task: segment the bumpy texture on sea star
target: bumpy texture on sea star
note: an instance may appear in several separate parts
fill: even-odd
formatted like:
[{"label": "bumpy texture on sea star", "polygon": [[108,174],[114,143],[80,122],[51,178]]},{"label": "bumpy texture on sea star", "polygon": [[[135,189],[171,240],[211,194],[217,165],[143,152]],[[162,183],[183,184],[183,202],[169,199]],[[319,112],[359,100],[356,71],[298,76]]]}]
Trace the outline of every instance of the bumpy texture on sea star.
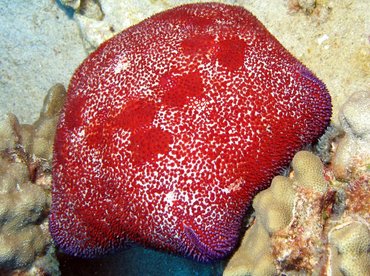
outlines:
[{"label": "bumpy texture on sea star", "polygon": [[241,7],[209,3],[185,5],[158,14],[126,30],[104,43],[82,63],[72,78],[65,106],[61,116],[56,136],[53,175],[53,198],[50,220],[50,230],[57,245],[68,254],[86,257],[99,256],[123,247],[127,240],[135,241],[145,246],[175,253],[205,262],[225,258],[237,244],[243,216],[254,194],[268,185],[272,177],[286,166],[296,151],[322,134],[330,119],[331,113],[330,97],[324,84],[286,50],[280,44],[253,15]]}]

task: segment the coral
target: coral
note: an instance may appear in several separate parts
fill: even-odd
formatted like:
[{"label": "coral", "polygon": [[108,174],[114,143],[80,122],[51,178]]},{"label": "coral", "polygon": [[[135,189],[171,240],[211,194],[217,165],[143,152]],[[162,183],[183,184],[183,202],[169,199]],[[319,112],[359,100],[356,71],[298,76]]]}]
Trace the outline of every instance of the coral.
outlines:
[{"label": "coral", "polygon": [[49,91],[45,98],[42,110],[41,110],[39,118],[33,123],[33,132],[31,136],[32,138],[29,143],[27,150],[30,154],[33,154],[40,158],[48,160],[52,160],[54,139],[56,128],[57,123],[59,119],[59,114],[61,110],[64,103],[64,99],[66,96],[66,92],[64,86],[60,84],[55,84]]},{"label": "coral", "polygon": [[329,241],[331,253],[329,260],[332,264],[330,272],[334,275],[368,275],[370,268],[370,258],[369,254],[370,238],[369,221],[366,222],[354,221],[349,222],[338,226],[331,230],[329,234]]},{"label": "coral", "polygon": [[[129,240],[152,248],[190,257],[203,263],[225,258],[237,244],[246,208],[257,191],[267,186],[274,175],[287,165],[294,154],[303,146],[316,140],[324,131],[330,120],[331,112],[331,98],[323,82],[289,53],[250,12],[240,7],[214,3],[201,3],[180,6],[155,15],[124,31],[104,43],[84,61],[76,71],[71,81],[65,106],[57,129],[53,173],[53,199],[50,218],[50,228],[54,241],[65,253],[85,257],[97,257],[119,249]],[[272,144],[275,150],[271,155]]]},{"label": "coral", "polygon": [[334,144],[337,148],[332,162],[334,173],[337,178],[348,180],[353,176],[369,169],[368,167],[370,163],[370,91],[362,91],[353,94],[342,107],[339,114],[340,124],[345,135]]},{"label": "coral", "polygon": [[58,269],[51,244],[52,240],[48,228],[48,212],[51,201],[50,191],[51,185],[51,162],[53,142],[57,122],[65,94],[65,88],[60,85],[55,85],[48,93],[38,120],[33,125],[20,124],[14,115],[9,114],[8,119],[2,123],[0,130],[0,252],[0,273],[23,273],[27,275],[40,275],[45,272],[58,276]]},{"label": "coral", "polygon": [[[328,191],[328,184],[323,175],[323,166],[319,158],[309,152],[301,151],[296,154],[292,162],[294,173],[293,179],[290,180],[296,193],[294,199],[293,208],[289,210],[292,216],[292,218],[284,228],[276,229],[272,235],[272,253],[277,262],[278,271],[295,270],[312,271],[316,269],[315,266],[320,263],[321,254],[318,254],[322,247],[322,233],[325,222],[323,214],[332,204],[334,193],[329,189]],[[275,216],[274,219],[280,219]]]},{"label": "coral", "polygon": [[259,193],[254,199],[255,219],[253,225],[247,230],[240,247],[230,260],[223,275],[272,275],[281,274],[288,275],[296,273],[314,275],[366,275],[369,270],[370,256],[368,249],[370,245],[369,217],[370,203],[370,196],[368,184],[369,178],[369,172],[364,172],[358,177],[353,179],[348,183],[336,180],[333,171],[328,168],[324,168],[319,158],[307,151],[301,151],[296,154],[292,162],[293,170],[289,177],[278,176],[273,179],[271,187]]},{"label": "coral", "polygon": [[[1,204],[0,215],[1,226],[0,239],[0,262],[2,267],[11,268],[22,267],[27,265],[33,261],[36,255],[40,254],[50,240],[50,238],[45,238],[47,231],[45,231],[45,225],[38,225],[40,217],[45,219],[45,214],[43,214],[43,210],[48,208],[49,203],[42,187],[34,184],[30,181],[28,166],[24,163],[7,160],[4,156],[0,159],[1,175],[1,180],[0,185],[1,189],[0,200]],[[15,155],[14,159],[19,157]]]},{"label": "coral", "polygon": [[253,224],[245,234],[243,238],[240,246],[229,261],[223,275],[228,276],[262,275],[275,275],[276,271],[272,254],[270,254],[271,246],[271,242],[269,238],[269,234],[264,225],[260,222],[255,220]]}]

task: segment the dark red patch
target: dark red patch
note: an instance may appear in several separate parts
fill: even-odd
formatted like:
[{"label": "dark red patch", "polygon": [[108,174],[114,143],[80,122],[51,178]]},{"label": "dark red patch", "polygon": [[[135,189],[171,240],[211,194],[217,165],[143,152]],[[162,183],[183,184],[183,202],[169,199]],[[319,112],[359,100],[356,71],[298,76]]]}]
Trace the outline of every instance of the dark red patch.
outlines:
[{"label": "dark red patch", "polygon": [[198,29],[203,31],[209,26],[213,24],[214,24],[214,20],[217,18],[214,13],[213,17],[212,15],[207,17],[199,16],[195,15],[191,16],[187,16],[185,19],[187,22],[188,26],[192,26]]},{"label": "dark red patch", "polygon": [[225,66],[228,70],[233,71],[234,71],[242,67],[244,63],[246,48],[247,48],[247,44],[242,40],[238,38],[231,38],[219,42],[218,46],[217,57],[217,58],[221,65]]},{"label": "dark red patch", "polygon": [[98,113],[94,114],[95,115],[90,121],[87,125],[85,129],[86,137],[86,141],[88,145],[95,148],[110,141],[112,133],[112,129],[109,122],[111,121],[109,113],[109,110],[105,110]]},{"label": "dark red patch", "polygon": [[128,102],[123,109],[120,114],[114,118],[114,125],[121,127],[125,129],[129,129],[133,130],[147,125],[152,123],[156,113],[155,103],[144,99],[133,100]]},{"label": "dark red patch", "polygon": [[107,132],[102,125],[98,124],[100,125],[93,125],[89,126],[86,130],[87,134],[86,137],[86,141],[89,146],[95,148],[100,146],[98,145],[102,145],[106,143],[105,138],[107,134]]},{"label": "dark red patch", "polygon": [[211,52],[214,47],[215,44],[214,37],[210,35],[206,34],[201,34],[196,36],[185,39],[181,42],[181,48],[182,52],[186,55],[205,54],[209,52]]},{"label": "dark red patch", "polygon": [[159,154],[166,154],[169,150],[169,146],[172,141],[172,135],[169,133],[158,128],[154,128],[150,129],[142,130],[132,134],[131,139],[131,143],[128,149],[132,152],[132,156],[134,163],[141,164],[150,161],[154,158]]},{"label": "dark red patch", "polygon": [[165,74],[161,77],[160,82],[161,89],[164,93],[162,100],[163,104],[171,106],[182,106],[187,103],[190,99],[192,97],[200,96],[203,91],[203,85],[201,77],[198,72],[195,72],[180,76],[177,76],[172,73]]}]

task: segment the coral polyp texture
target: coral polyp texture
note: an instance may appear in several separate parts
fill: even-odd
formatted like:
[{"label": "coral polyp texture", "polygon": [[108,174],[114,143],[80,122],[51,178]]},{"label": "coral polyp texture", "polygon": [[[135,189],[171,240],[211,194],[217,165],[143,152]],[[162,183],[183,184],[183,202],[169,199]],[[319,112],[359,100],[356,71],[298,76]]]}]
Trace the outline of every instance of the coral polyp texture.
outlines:
[{"label": "coral polyp texture", "polygon": [[48,215],[51,199],[51,161],[53,145],[53,140],[60,111],[63,103],[62,99],[65,95],[65,89],[60,85],[56,85],[49,92],[38,120],[33,125],[20,124],[14,115],[9,114],[8,119],[1,124],[0,131],[0,275],[59,275],[58,263],[55,259],[51,236],[48,229]]},{"label": "coral polyp texture", "polygon": [[337,178],[345,179],[349,179],[354,175],[359,174],[363,171],[369,170],[370,158],[370,91],[361,91],[353,94],[340,109],[339,116],[340,126],[343,131],[343,138],[339,140],[336,146],[337,149],[333,158],[333,166],[334,172]]},{"label": "coral polyp texture", "polygon": [[283,47],[251,13],[241,7],[212,3],[181,6],[158,14],[124,31],[104,43],[82,63],[73,76],[69,87],[67,99],[57,129],[54,153],[52,203],[50,219],[50,230],[57,245],[65,252],[76,256],[96,257],[122,248],[127,240],[150,247],[190,257],[198,261],[207,262],[224,258],[233,250],[237,243],[246,208],[257,191],[268,186],[270,179],[287,165],[295,152],[305,145],[314,141],[324,132],[331,115],[331,100],[325,85]]},{"label": "coral polyp texture", "polygon": [[333,169],[324,168],[319,158],[307,151],[301,151],[296,154],[293,160],[293,173],[288,177],[278,176],[273,179],[271,187],[259,193],[254,199],[255,219],[251,227],[247,230],[240,247],[230,260],[224,272],[224,276],[261,275],[293,275],[297,274],[318,275],[367,275],[370,270],[370,200],[369,185],[370,172],[365,172],[348,182],[341,182],[335,179]]}]

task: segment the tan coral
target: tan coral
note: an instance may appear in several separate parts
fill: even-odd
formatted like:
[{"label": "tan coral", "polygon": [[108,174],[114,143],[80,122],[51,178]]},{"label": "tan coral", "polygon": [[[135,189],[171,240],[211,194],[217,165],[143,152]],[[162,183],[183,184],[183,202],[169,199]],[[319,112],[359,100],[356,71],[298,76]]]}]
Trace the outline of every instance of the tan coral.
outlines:
[{"label": "tan coral", "polygon": [[292,162],[294,171],[293,186],[296,191],[292,213],[292,219],[287,227],[272,234],[273,253],[279,271],[291,270],[304,271],[311,271],[316,270],[316,266],[320,263],[322,246],[322,234],[324,226],[323,210],[327,207],[325,202],[332,203],[328,199],[333,196],[327,189],[328,185],[323,175],[323,166],[319,158],[307,151],[301,151],[296,154]]},{"label": "tan coral", "polygon": [[[235,252],[234,256],[230,260],[223,274],[225,276],[233,276],[256,275],[276,275],[276,270],[275,266],[273,262],[273,256],[269,253],[271,245],[268,233],[259,221],[255,221],[252,227],[246,233],[243,239],[239,250]],[[256,236],[259,239],[255,239]]]},{"label": "tan coral", "polygon": [[[276,231],[280,230],[287,226],[292,218],[291,213],[295,193],[292,187],[292,180],[279,176],[273,180],[270,188],[259,193],[255,198],[253,202],[253,207],[256,213],[256,219],[253,226],[247,231],[242,241],[240,248],[230,260],[224,272],[224,276],[262,275],[275,275],[277,271],[273,261],[274,261],[271,251],[271,244],[270,235]],[[274,208],[270,208],[273,203]]]},{"label": "tan coral", "polygon": [[44,101],[43,107],[40,113],[39,119],[33,123],[34,130],[34,134],[32,138],[30,152],[35,155],[41,158],[48,160],[52,160],[54,138],[56,129],[56,125],[58,121],[59,117],[59,113],[63,106],[64,100],[66,96],[66,91],[63,85],[59,84],[55,84],[49,91]]},{"label": "tan coral", "polygon": [[[291,182],[292,187],[295,191],[295,198],[290,200],[295,202],[288,212],[292,219],[286,227],[282,229],[278,229],[269,235],[272,236],[272,250],[278,271],[293,270],[302,271],[310,271],[314,270],[315,265],[319,263],[321,254],[317,254],[320,250],[322,246],[321,235],[324,226],[324,222],[322,218],[322,211],[324,206],[321,204],[330,193],[327,193],[327,183],[322,173],[323,167],[319,158],[309,152],[303,151],[297,153],[292,162],[294,172],[294,176]],[[274,179],[277,185],[282,185],[287,182],[287,178],[278,177]],[[279,216],[274,218],[279,220]]]},{"label": "tan coral", "polygon": [[348,275],[367,275],[370,271],[370,258],[369,254],[370,234],[369,225],[365,222],[352,221],[346,224],[339,225],[331,230],[329,234],[329,241],[331,253],[331,271],[332,275],[337,275],[341,274]]},{"label": "tan coral", "polygon": [[12,148],[16,145],[18,141],[16,133],[15,134],[13,125],[14,127],[15,122],[18,122],[16,118],[13,114],[8,114],[8,119],[1,122],[0,123],[0,149]]},{"label": "tan coral", "polygon": [[[229,262],[223,275],[274,275],[278,274],[291,275],[301,274],[314,275],[365,275],[369,271],[370,255],[368,250],[370,246],[369,213],[370,198],[368,181],[370,176],[366,173],[348,183],[340,182],[335,179],[332,171],[323,167],[319,158],[307,151],[302,151],[297,153],[293,160],[292,165],[294,172],[288,177],[275,177],[270,188],[263,191],[256,196],[253,202],[256,217],[254,223],[247,231],[239,248]],[[362,203],[357,202],[360,198]]]},{"label": "tan coral", "polygon": [[333,169],[337,178],[348,180],[352,176],[367,170],[370,163],[370,91],[361,91],[353,94],[342,107],[339,114],[340,123],[345,135],[339,141],[335,155],[333,159]]},{"label": "tan coral", "polygon": [[4,158],[0,158],[0,167],[7,172],[1,172],[0,189],[1,187],[0,202],[0,263],[2,267],[11,268],[22,267],[27,265],[34,260],[36,255],[40,254],[45,247],[50,241],[47,231],[43,233],[42,226],[37,223],[42,214],[44,209],[48,208],[48,202],[45,192],[41,187],[34,184],[29,181],[28,169],[25,163],[9,162]]},{"label": "tan coral", "polygon": [[21,125],[13,114],[9,114],[8,119],[2,125],[0,132],[1,141],[0,146],[0,214],[0,274],[6,274],[38,275],[49,274],[58,275],[59,271],[51,244],[51,239],[48,229],[48,222],[47,217],[51,199],[50,193],[51,181],[51,163],[54,135],[59,114],[66,94],[63,86],[56,84],[49,92],[45,100],[43,109],[38,120],[32,125]]},{"label": "tan coral", "polygon": [[[278,175],[273,181],[270,188],[259,193],[253,200],[253,207],[256,213],[256,219],[253,225],[246,233],[242,241],[240,248],[230,260],[224,272],[224,276],[262,275],[276,275],[277,272],[271,252],[271,242],[270,237],[273,233],[286,227],[292,218],[290,210],[293,208],[294,191],[290,179]],[[272,203],[274,208],[270,208]]]},{"label": "tan coral", "polygon": [[[256,213],[256,217],[262,217],[261,222],[263,226],[267,231],[269,235],[287,226],[291,219],[292,218],[290,210],[292,209],[294,203],[294,199],[295,193],[293,189],[291,180],[281,176],[278,176],[273,179],[271,186],[269,190],[265,190],[258,194],[255,198],[253,202],[253,207]],[[269,208],[273,202],[275,208]]]}]

